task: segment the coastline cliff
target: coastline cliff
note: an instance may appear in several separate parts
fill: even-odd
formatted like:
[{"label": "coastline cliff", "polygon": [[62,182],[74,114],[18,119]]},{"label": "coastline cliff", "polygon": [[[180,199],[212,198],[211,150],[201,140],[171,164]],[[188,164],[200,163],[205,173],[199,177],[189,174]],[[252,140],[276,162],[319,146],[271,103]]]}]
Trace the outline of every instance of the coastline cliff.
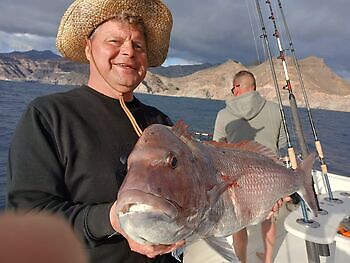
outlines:
[{"label": "coastline cliff", "polygon": [[[212,99],[225,99],[229,94],[233,75],[240,70],[250,70],[255,74],[257,81],[257,89],[269,100],[276,101],[275,89],[273,83],[268,62],[255,66],[246,66],[231,59],[221,64],[215,65],[208,64],[151,68],[145,79],[135,91],[138,92],[161,95],[205,98]],[[80,85],[87,82],[88,70],[88,65],[68,61],[50,51],[38,51],[4,53],[0,54],[0,80],[17,81],[27,81],[63,85]],[[334,73],[321,58],[311,56],[299,61],[304,83],[311,107],[317,108],[350,112],[350,83]],[[294,93],[297,99],[298,106],[305,107],[301,90],[296,71],[290,58],[288,58],[287,62]],[[284,105],[288,105],[288,92],[284,89],[285,81],[282,65],[276,60],[274,64]]]}]

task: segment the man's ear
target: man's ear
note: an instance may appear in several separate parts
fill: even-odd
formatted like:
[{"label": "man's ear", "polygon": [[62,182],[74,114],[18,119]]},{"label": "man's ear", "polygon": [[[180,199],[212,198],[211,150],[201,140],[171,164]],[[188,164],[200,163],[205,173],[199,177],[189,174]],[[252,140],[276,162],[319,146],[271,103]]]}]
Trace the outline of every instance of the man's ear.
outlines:
[{"label": "man's ear", "polygon": [[89,62],[90,62],[91,56],[91,43],[90,39],[88,39],[86,40],[85,55],[86,57]]}]

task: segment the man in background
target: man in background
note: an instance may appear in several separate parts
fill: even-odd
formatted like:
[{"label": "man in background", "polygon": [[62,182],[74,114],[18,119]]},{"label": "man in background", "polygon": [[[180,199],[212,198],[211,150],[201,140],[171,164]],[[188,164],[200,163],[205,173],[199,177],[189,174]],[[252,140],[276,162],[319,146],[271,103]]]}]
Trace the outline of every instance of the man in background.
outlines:
[{"label": "man in background", "polygon": [[[226,100],[226,107],[218,112],[215,124],[213,139],[216,141],[222,141],[230,143],[234,143],[244,140],[253,140],[269,148],[277,154],[279,149],[286,145],[286,138],[282,123],[278,105],[272,102],[266,101],[256,90],[256,81],[254,75],[248,71],[240,71],[233,77],[233,85],[231,90],[232,96]],[[275,224],[269,220],[265,220],[262,224],[261,227],[265,250],[264,256],[264,263],[273,263],[273,254],[276,232]],[[247,259],[247,249],[248,237],[246,229],[243,229],[233,235],[233,243],[236,254],[242,263],[246,263]]]}]

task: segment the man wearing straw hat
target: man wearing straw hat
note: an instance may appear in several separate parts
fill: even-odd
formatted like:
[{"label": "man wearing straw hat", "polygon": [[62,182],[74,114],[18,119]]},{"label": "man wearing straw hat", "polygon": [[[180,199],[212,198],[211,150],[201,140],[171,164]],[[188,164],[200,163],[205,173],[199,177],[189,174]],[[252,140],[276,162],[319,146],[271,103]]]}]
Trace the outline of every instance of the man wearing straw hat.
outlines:
[{"label": "man wearing straw hat", "polygon": [[169,118],[157,109],[143,104],[133,96],[133,91],[144,79],[148,66],[160,66],[164,61],[168,51],[172,21],[171,13],[161,0],[77,0],[72,3],[63,16],[58,31],[56,43],[58,49],[65,58],[89,64],[90,70],[88,83],[71,91],[40,97],[31,102],[18,125],[11,144],[9,156],[7,209],[30,211],[47,211],[64,215],[85,241],[90,254],[90,262],[110,262],[171,262],[176,260],[167,253],[181,246],[183,242],[171,245],[147,246],[141,245],[128,238],[120,228],[116,215],[113,210],[119,188],[125,176],[125,161],[143,129],[153,123],[171,125]]}]

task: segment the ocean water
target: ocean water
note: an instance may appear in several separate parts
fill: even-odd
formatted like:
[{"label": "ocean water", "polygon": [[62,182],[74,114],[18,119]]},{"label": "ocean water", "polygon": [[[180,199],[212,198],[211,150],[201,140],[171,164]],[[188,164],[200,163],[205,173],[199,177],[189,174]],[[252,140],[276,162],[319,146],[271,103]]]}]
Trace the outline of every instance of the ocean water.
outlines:
[{"label": "ocean water", "polygon": [[[25,110],[28,103],[36,97],[51,93],[65,91],[74,88],[69,86],[62,86],[32,83],[27,83],[0,81],[0,186],[0,210],[4,208],[6,185],[6,170],[8,150],[12,135],[19,119]],[[322,144],[329,170],[329,172],[340,174],[346,176],[350,176],[350,162],[347,160],[350,155],[350,113],[324,110],[311,110],[317,131],[318,137]],[[224,107],[224,101],[193,98],[161,96],[142,94],[135,95],[143,102],[157,107],[169,116],[174,122],[181,119],[190,125],[190,130],[208,133],[212,133],[217,112]],[[300,109],[300,115],[307,143],[310,151],[314,151],[313,142],[313,137],[305,109]],[[296,140],[294,132],[290,134],[294,144]],[[286,116],[290,119],[288,108],[286,108]]]}]

